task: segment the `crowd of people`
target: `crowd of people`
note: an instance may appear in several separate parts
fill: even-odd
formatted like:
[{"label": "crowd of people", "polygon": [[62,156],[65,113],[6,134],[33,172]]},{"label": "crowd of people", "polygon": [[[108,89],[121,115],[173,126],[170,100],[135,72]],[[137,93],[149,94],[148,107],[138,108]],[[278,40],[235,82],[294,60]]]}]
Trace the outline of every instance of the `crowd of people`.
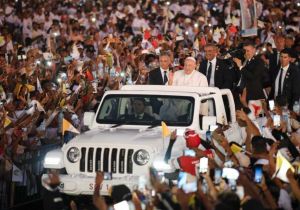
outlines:
[{"label": "crowd of people", "polygon": [[[68,132],[62,133],[62,119],[68,120],[74,127],[83,132],[85,128],[82,121],[84,112],[96,110],[103,93],[108,90],[117,90],[123,85],[165,85],[206,86],[230,89],[234,96],[237,112],[238,124],[231,124],[227,127],[221,126],[212,134],[212,140],[204,151],[201,145],[207,141],[202,140],[192,149],[196,151],[197,158],[209,156],[209,172],[224,167],[224,163],[229,162],[239,171],[236,187],[231,189],[229,183],[222,180],[222,184],[213,181],[213,173],[203,173],[198,181],[197,192],[186,193],[181,189],[160,182],[153,176],[152,183],[156,194],[152,196],[135,193],[130,197],[137,209],[144,207],[167,209],[178,208],[201,209],[242,209],[299,209],[300,192],[299,187],[299,166],[300,136],[299,130],[300,66],[299,60],[300,46],[300,2],[275,0],[255,1],[258,31],[257,36],[241,37],[241,17],[240,2],[236,0],[172,0],[168,1],[142,0],[103,1],[99,0],[47,0],[18,0],[16,1],[1,1],[0,19],[0,143],[1,183],[11,181],[13,165],[17,165],[21,170],[32,172],[18,161],[18,157],[26,152],[37,151],[44,145],[70,141],[75,134]],[[189,174],[196,174],[188,165],[193,160],[189,157],[166,161],[176,162],[178,171],[189,167]],[[278,150],[292,166],[278,177]],[[252,176],[255,165],[263,165],[263,179],[255,185]],[[99,209],[109,208],[102,201],[101,195],[96,194],[94,200]],[[238,143],[238,152],[232,148],[232,142]],[[101,182],[101,174],[97,174],[96,183]]]}]

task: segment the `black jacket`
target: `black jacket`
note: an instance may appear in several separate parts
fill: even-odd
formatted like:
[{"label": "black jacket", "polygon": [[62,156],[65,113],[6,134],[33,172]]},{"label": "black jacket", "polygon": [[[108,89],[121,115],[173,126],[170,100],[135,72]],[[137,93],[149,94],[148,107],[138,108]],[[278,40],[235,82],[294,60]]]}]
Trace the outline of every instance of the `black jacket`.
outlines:
[{"label": "black jacket", "polygon": [[247,101],[252,100],[264,99],[265,97],[263,90],[264,80],[267,70],[264,63],[262,59],[256,56],[255,56],[239,71],[241,71],[242,87],[243,89],[245,87],[247,91]]},{"label": "black jacket", "polygon": [[269,61],[269,75],[271,83],[272,85],[275,82],[278,71],[278,67],[279,68],[281,64],[280,65],[280,60],[277,65],[277,52],[279,52],[275,49],[274,48],[272,55],[271,53],[268,57]]},{"label": "black jacket", "polygon": [[152,85],[164,85],[162,76],[160,68],[157,68],[149,72],[149,84]]},{"label": "black jacket", "polygon": [[[234,70],[230,69],[228,65],[222,60],[217,58],[215,70],[215,74],[216,75],[211,75],[212,78],[214,76],[214,86],[219,88],[222,89],[233,89],[235,76]],[[207,68],[208,62],[209,61],[205,60],[200,64],[199,70],[202,74],[207,75]]]},{"label": "black jacket", "polygon": [[[289,108],[292,109],[294,102],[299,100],[300,94],[300,71],[294,64],[290,64],[284,79],[282,91],[282,96],[284,96],[287,100]],[[279,73],[280,67],[276,69],[276,74],[269,97],[270,99],[274,99],[275,89],[276,88],[275,86],[276,78]]]}]

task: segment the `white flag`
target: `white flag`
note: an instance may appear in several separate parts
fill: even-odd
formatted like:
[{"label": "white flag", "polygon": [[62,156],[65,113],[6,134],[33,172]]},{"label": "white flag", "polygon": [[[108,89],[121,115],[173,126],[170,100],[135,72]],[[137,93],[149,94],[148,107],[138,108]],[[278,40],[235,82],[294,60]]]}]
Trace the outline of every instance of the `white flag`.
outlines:
[{"label": "white flag", "polygon": [[43,89],[42,89],[38,76],[37,79],[37,90],[41,93],[43,93]]}]

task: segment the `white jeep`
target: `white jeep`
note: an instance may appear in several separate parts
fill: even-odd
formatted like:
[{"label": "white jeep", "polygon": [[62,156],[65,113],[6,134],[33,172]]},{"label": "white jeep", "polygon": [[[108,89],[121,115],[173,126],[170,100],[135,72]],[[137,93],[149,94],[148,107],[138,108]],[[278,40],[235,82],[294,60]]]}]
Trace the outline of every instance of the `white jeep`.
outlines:
[{"label": "white jeep", "polygon": [[[45,157],[44,164],[45,169],[65,169],[66,174],[60,174],[61,186],[61,191],[67,194],[77,195],[82,194],[93,194],[95,173],[97,171],[112,172],[112,180],[104,180],[101,190],[102,195],[106,195],[110,186],[118,184],[126,184],[131,190],[148,181],[149,166],[160,167],[160,170],[169,170],[168,165],[164,164],[164,156],[168,146],[169,138],[162,139],[161,121],[165,122],[171,130],[177,129],[178,138],[173,147],[172,157],[179,157],[185,147],[185,141],[182,136],[186,128],[192,128],[203,137],[210,126],[218,123],[225,124],[236,119],[234,102],[230,90],[221,90],[217,88],[205,87],[196,87],[139,85],[133,86],[123,86],[121,90],[107,91],[103,97],[96,113],[84,113],[84,124],[88,126],[90,130],[77,136],[59,149],[48,152]],[[149,116],[141,119],[134,118],[133,101],[137,99],[142,99],[144,115]],[[223,106],[225,98],[227,107]],[[48,174],[44,174],[42,179],[46,178]]]}]

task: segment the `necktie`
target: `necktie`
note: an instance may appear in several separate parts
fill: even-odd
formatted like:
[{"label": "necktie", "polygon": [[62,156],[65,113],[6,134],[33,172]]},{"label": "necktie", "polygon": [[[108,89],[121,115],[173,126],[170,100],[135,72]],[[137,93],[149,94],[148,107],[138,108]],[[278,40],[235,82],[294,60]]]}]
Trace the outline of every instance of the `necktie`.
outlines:
[{"label": "necktie", "polygon": [[210,81],[212,69],[212,64],[213,63],[209,62],[209,66],[207,72],[207,76],[208,84],[210,84]]},{"label": "necktie", "polygon": [[277,55],[277,65],[279,65],[280,59],[280,52],[278,50]]},{"label": "necktie", "polygon": [[167,71],[164,71],[164,79],[163,83],[166,84],[168,82]]},{"label": "necktie", "polygon": [[279,80],[278,87],[278,91],[277,95],[281,95],[282,87],[282,78],[283,70],[281,67],[280,72]]}]

